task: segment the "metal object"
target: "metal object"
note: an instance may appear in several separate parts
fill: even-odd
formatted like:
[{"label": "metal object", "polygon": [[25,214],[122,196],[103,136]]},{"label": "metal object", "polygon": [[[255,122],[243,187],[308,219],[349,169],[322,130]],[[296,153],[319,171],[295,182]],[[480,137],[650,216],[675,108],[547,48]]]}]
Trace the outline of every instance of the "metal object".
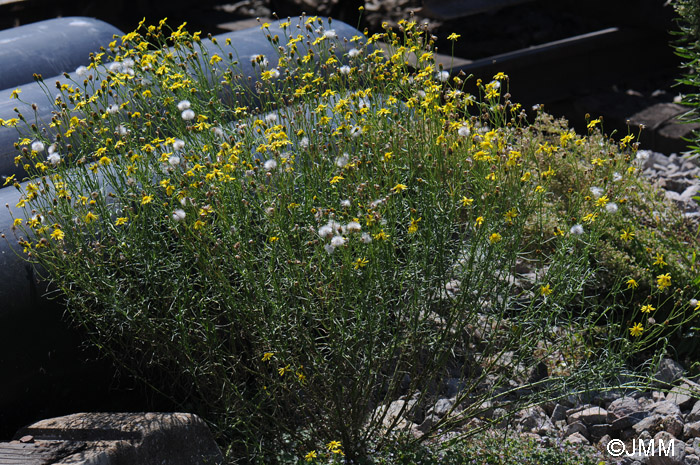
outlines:
[{"label": "metal object", "polygon": [[524,3],[531,2],[535,0],[424,0],[423,5],[420,11],[423,16],[440,20],[451,20],[499,9]]},{"label": "metal object", "polygon": [[54,76],[64,72],[74,71],[78,66],[89,64],[89,53],[99,51],[100,47],[107,47],[115,35],[120,36],[124,33],[111,25],[99,20],[83,17],[67,17],[43,21],[0,31],[0,89],[11,88],[34,81],[33,75]]}]

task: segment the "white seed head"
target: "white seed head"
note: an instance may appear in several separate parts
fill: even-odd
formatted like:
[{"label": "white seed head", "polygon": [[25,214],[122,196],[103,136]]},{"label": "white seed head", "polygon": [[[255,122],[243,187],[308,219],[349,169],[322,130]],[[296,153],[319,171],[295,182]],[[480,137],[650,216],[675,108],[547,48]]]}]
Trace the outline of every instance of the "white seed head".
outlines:
[{"label": "white seed head", "polygon": [[177,105],[178,110],[182,112],[188,109],[190,109],[191,104],[190,101],[186,100],[181,100]]},{"label": "white seed head", "polygon": [[45,149],[43,142],[39,141],[34,141],[31,145],[31,147],[32,151],[41,152],[43,152]]},{"label": "white seed head", "polygon": [[331,241],[330,245],[334,247],[338,247],[342,246],[346,243],[346,239],[343,236],[337,235],[331,239]]},{"label": "white seed head", "polygon": [[188,121],[192,120],[195,118],[195,114],[193,110],[189,109],[185,109],[187,110],[182,111],[181,116],[183,120]]},{"label": "white seed head", "polygon": [[347,153],[343,153],[342,155],[336,158],[335,162],[336,166],[340,167],[341,168],[345,167],[348,164],[349,160],[349,156]]},{"label": "white seed head", "polygon": [[357,232],[361,231],[361,226],[358,222],[352,221],[346,225],[346,230],[349,232]]},{"label": "white seed head", "polygon": [[177,209],[173,212],[172,216],[173,220],[177,222],[181,221],[185,219],[186,215],[185,211],[181,209]]},{"label": "white seed head", "polygon": [[449,79],[450,75],[451,74],[447,71],[442,71],[438,73],[437,72],[436,78],[441,82],[445,82]]},{"label": "white seed head", "polygon": [[61,158],[59,154],[54,152],[55,153],[51,153],[46,160],[54,166],[58,165],[60,162]]}]

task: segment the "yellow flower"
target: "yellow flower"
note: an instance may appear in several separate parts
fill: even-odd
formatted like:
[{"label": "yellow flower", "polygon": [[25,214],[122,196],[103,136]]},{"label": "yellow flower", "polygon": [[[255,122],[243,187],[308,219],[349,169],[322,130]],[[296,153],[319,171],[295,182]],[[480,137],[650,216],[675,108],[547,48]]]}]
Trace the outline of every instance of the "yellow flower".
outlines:
[{"label": "yellow flower", "polygon": [[210,65],[213,65],[217,63],[222,61],[222,58],[216,54],[212,56],[209,62],[210,62]]},{"label": "yellow flower", "polygon": [[485,178],[486,180],[495,181],[496,179],[496,177],[495,173],[491,172]]},{"label": "yellow flower", "polygon": [[657,285],[659,290],[663,290],[671,286],[671,277],[669,273],[665,273],[667,274],[658,275],[657,278]]},{"label": "yellow flower", "polygon": [[602,121],[599,119],[594,119],[589,122],[587,126],[588,129],[591,130],[598,124]]},{"label": "yellow flower", "polygon": [[21,218],[16,218],[15,220],[14,218],[13,225],[15,227],[17,227],[21,225],[23,221]]},{"label": "yellow flower", "polygon": [[451,34],[447,36],[447,40],[454,41],[455,41],[461,37],[461,35],[460,34],[452,33]]},{"label": "yellow flower", "polygon": [[145,205],[151,203],[153,199],[153,196],[148,195],[144,195],[142,198],[141,205]]},{"label": "yellow flower", "polygon": [[11,99],[18,99],[18,95],[23,91],[19,89],[16,89],[11,92]]},{"label": "yellow flower", "polygon": [[476,218],[475,222],[475,226],[481,226],[483,224],[484,220],[483,216],[480,216]]},{"label": "yellow flower", "polygon": [[596,202],[596,206],[600,207],[604,207],[609,201],[609,198],[606,196],[608,195],[602,195]]},{"label": "yellow flower", "polygon": [[285,367],[277,369],[280,376],[284,376],[286,372],[290,371],[290,365],[286,365]]},{"label": "yellow flower", "polygon": [[515,208],[511,208],[510,210],[506,212],[504,216],[505,216],[506,220],[509,224],[512,224],[512,220],[516,217],[518,216],[518,214]]},{"label": "yellow flower", "polygon": [[340,441],[330,441],[326,446],[328,450],[335,454],[342,454],[341,448],[342,446]]},{"label": "yellow flower", "polygon": [[331,185],[339,182],[340,181],[344,179],[342,176],[335,176],[329,181]]},{"label": "yellow flower", "polygon": [[197,220],[194,224],[193,226],[195,230],[201,229],[205,224],[203,221],[199,220]]},{"label": "yellow flower", "polygon": [[354,263],[354,269],[358,269],[364,267],[368,264],[368,259],[364,258],[358,258]]},{"label": "yellow flower", "polygon": [[631,327],[629,328],[631,336],[635,337],[639,336],[643,333],[644,329],[641,323],[636,323]]},{"label": "yellow flower", "polygon": [[377,240],[386,240],[389,236],[382,230],[378,233],[373,235],[373,238]]},{"label": "yellow flower", "polygon": [[124,217],[118,217],[115,223],[116,226],[120,226],[125,224],[128,222],[128,218]]},{"label": "yellow flower", "polygon": [[490,243],[493,244],[500,242],[502,240],[502,236],[498,233],[493,233],[489,238]]},{"label": "yellow flower", "polygon": [[623,230],[621,234],[620,235],[620,239],[626,242],[628,242],[634,238],[635,234],[633,231]]},{"label": "yellow flower", "polygon": [[107,165],[111,164],[111,160],[110,158],[106,156],[102,156],[99,160],[98,164],[105,166],[103,165]]},{"label": "yellow flower", "polygon": [[635,289],[638,287],[638,283],[633,278],[629,278],[631,279],[627,280],[628,289]]},{"label": "yellow flower", "polygon": [[656,308],[649,304],[645,305],[644,304],[641,308],[641,312],[644,313],[651,313],[649,312],[656,310],[654,309]]},{"label": "yellow flower", "polygon": [[407,186],[399,183],[392,188],[391,191],[395,192],[399,192],[403,191],[407,189]]},{"label": "yellow flower", "polygon": [[555,173],[555,171],[549,166],[548,170],[542,173],[541,175],[542,179],[545,179],[554,175]]},{"label": "yellow flower", "polygon": [[56,229],[51,233],[51,237],[55,240],[59,241],[64,239],[65,235],[60,229]]},{"label": "yellow flower", "polygon": [[472,204],[474,200],[472,198],[468,198],[464,196],[463,196],[461,200],[463,206],[468,206]]},{"label": "yellow flower", "polygon": [[655,260],[653,264],[654,266],[658,265],[661,269],[662,268],[668,264],[664,261],[664,259],[663,254],[656,253]]},{"label": "yellow flower", "polygon": [[85,223],[88,224],[96,220],[98,216],[91,212],[88,212],[84,218]]},{"label": "yellow flower", "polygon": [[272,352],[267,352],[263,354],[262,360],[263,362],[267,362],[267,361],[271,360],[271,359],[274,355],[274,353]]},{"label": "yellow flower", "polygon": [[270,243],[275,242],[279,240],[279,237],[275,236],[273,236],[269,238]]},{"label": "yellow flower", "polygon": [[418,224],[421,220],[423,218],[419,218],[417,219],[411,218],[411,223],[409,227],[408,228],[408,233],[411,234],[415,233],[416,232],[418,228]]},{"label": "yellow flower", "polygon": [[596,213],[592,213],[587,215],[582,218],[582,221],[586,223],[591,223],[595,221],[598,216],[598,214]]},{"label": "yellow flower", "polygon": [[550,285],[548,284],[540,287],[540,294],[543,296],[547,296],[551,295],[553,291],[552,290]]},{"label": "yellow flower", "polygon": [[313,450],[311,451],[305,455],[305,461],[310,462],[312,462],[316,457],[317,459],[317,454],[315,450]]}]

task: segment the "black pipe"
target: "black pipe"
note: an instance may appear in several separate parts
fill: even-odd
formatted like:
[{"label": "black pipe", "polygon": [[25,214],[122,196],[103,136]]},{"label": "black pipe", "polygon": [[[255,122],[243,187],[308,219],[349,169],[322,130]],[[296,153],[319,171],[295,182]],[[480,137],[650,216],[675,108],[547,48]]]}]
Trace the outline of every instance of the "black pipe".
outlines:
[{"label": "black pipe", "polygon": [[120,37],[124,33],[112,25],[96,19],[83,17],[67,17],[43,21],[0,31],[0,89],[10,89],[33,81],[33,74],[52,76],[73,71],[78,67],[89,63],[89,53],[99,51],[100,47],[107,47],[115,35]]}]

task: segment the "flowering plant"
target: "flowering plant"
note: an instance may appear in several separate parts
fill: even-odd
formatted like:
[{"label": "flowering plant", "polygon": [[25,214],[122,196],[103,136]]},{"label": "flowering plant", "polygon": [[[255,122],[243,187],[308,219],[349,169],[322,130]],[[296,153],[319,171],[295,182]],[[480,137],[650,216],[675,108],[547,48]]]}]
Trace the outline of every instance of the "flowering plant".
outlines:
[{"label": "flowering plant", "polygon": [[[590,136],[579,136],[541,111],[532,125],[526,124],[526,111],[509,99],[507,77],[500,72],[471,95],[464,86],[467,76],[453,76],[435,65],[431,39],[413,20],[369,37],[339,38],[330,21],[307,17],[260,27],[276,54],[238,58],[229,41],[205,41],[181,27],[168,33],[164,23],[127,34],[59,89],[51,135],[36,129],[35,139],[20,140],[18,160],[35,177],[23,186],[16,225],[25,251],[63,292],[72,317],[87,329],[102,348],[179,401],[190,400],[228,442],[232,457],[270,457],[281,451],[313,462],[325,448],[332,459],[364,457],[370,443],[388,441],[397,430],[427,438],[484,414],[483,401],[498,398],[508,409],[577,388],[595,378],[610,383],[636,348],[667,329],[649,322],[649,311],[634,309],[647,320],[627,320],[633,278],[623,273],[604,281],[607,265],[598,263],[599,245],[635,216],[636,169],[628,138],[623,147],[601,136],[592,123]],[[425,413],[453,384],[458,386],[453,407],[444,416],[427,418]],[[676,277],[670,274],[655,283],[662,306]],[[635,236],[629,226],[619,239],[624,242]],[[242,61],[252,69],[254,80],[241,71]]]}]

